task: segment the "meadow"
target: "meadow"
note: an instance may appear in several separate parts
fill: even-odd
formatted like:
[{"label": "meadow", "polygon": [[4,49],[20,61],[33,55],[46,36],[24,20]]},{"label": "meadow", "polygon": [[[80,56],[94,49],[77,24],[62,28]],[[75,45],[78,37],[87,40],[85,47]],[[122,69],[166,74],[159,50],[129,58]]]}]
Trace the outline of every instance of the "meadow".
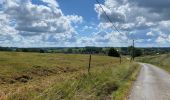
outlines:
[{"label": "meadow", "polygon": [[92,55],[92,59],[90,72],[89,74],[87,70],[88,66],[89,55],[77,54],[63,54],[41,53],[34,53],[12,52],[0,52],[0,99],[7,100],[59,100],[63,99],[68,100],[82,100],[80,99],[89,100],[103,99],[124,100],[129,92],[132,84],[136,77],[140,69],[139,65],[135,63],[130,63],[127,58],[123,57],[121,65],[119,62],[119,58],[104,56]]},{"label": "meadow", "polygon": [[148,63],[155,65],[169,72],[170,74],[170,54],[162,54],[158,55],[154,55],[150,56],[139,57],[138,56],[137,61],[141,62]]}]

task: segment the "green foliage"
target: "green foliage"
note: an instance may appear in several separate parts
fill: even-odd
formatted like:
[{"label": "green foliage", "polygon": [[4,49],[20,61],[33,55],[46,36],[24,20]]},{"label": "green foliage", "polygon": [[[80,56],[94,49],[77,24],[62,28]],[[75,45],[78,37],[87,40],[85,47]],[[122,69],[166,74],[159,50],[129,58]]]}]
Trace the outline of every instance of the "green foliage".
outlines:
[{"label": "green foliage", "polygon": [[70,48],[68,48],[67,53],[73,53],[73,50]]},{"label": "green foliage", "polygon": [[[140,48],[136,48],[132,46],[129,46],[128,48],[128,52],[129,52],[131,56],[138,57],[142,55],[142,50]],[[134,52],[134,53],[133,54],[133,52]]]},{"label": "green foliage", "polygon": [[[110,47],[58,47],[36,48],[25,48],[9,47],[0,47],[0,51],[8,51],[25,52],[36,52],[43,53],[41,52],[46,53],[58,53],[75,54],[87,54],[91,53],[93,54],[108,55],[108,54]],[[135,48],[136,52],[135,57],[143,55],[154,55],[159,53],[160,54],[164,54],[170,52],[170,48],[166,47],[155,47],[151,48]],[[133,47],[131,46],[127,47],[114,47],[119,50],[121,50],[118,52],[122,55],[132,55],[132,53]]]},{"label": "green foliage", "polygon": [[40,48],[40,53],[45,53],[45,50],[41,49]]},{"label": "green foliage", "polygon": [[135,55],[133,56],[138,57],[142,55],[142,50],[138,48],[135,48],[135,54],[134,52]]},{"label": "green foliage", "polygon": [[110,48],[108,54],[108,56],[116,57],[120,57],[120,55],[118,51],[113,48]]}]

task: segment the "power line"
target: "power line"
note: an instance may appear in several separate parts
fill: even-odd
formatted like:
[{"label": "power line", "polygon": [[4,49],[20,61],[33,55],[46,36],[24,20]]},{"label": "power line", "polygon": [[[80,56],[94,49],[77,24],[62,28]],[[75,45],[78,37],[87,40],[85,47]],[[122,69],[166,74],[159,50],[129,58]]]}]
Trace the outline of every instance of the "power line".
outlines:
[{"label": "power line", "polygon": [[[119,30],[113,23],[113,22],[110,17],[109,17],[104,9],[101,4],[98,0],[95,1],[99,4],[100,7],[103,11],[108,20],[112,25],[112,26],[119,34],[123,35],[125,34],[122,34]],[[143,41],[139,41],[141,42],[137,41],[134,43],[149,43],[151,42]],[[113,42],[116,43],[130,43],[128,41],[126,42]],[[160,42],[153,42],[152,40],[152,43],[162,43]],[[127,34],[126,33],[128,40],[130,40]],[[133,38],[133,40],[134,40],[134,39]],[[170,42],[169,41],[169,43],[170,43]]]},{"label": "power line", "polygon": [[[146,41],[140,41],[142,42],[138,41],[134,43],[147,43],[145,44],[149,43],[147,44],[152,43],[157,43],[164,44],[162,42],[158,42],[154,41],[150,42]],[[166,42],[166,43],[170,43],[170,42]]]},{"label": "power line", "polygon": [[122,34],[118,29],[113,23],[113,22],[107,14],[102,6],[98,0],[96,0],[96,1],[102,9],[105,15],[109,21],[112,25],[113,28],[120,34]]}]

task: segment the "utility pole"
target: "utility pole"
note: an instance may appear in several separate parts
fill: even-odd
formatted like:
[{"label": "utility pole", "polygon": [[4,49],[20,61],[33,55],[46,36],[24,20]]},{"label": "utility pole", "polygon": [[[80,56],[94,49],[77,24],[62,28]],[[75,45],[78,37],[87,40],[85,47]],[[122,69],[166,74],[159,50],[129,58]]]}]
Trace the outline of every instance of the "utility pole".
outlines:
[{"label": "utility pole", "polygon": [[133,41],[133,50],[132,59],[134,62],[134,55],[135,57],[134,51],[135,47],[134,49],[134,39]]},{"label": "utility pole", "polygon": [[134,61],[135,52],[134,49],[135,51],[134,44],[135,46],[134,41],[133,39],[133,41],[132,48],[131,61],[133,60]]}]

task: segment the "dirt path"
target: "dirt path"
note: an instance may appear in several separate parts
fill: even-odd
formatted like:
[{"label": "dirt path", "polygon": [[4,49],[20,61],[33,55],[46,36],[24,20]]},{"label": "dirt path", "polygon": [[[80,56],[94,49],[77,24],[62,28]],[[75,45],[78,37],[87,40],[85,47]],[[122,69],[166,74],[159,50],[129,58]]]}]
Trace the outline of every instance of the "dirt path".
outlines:
[{"label": "dirt path", "polygon": [[169,74],[165,71],[159,68],[152,65],[148,64],[141,63],[142,67],[141,71],[136,82],[135,82],[131,92],[128,98],[128,100],[170,100],[170,74]]}]

